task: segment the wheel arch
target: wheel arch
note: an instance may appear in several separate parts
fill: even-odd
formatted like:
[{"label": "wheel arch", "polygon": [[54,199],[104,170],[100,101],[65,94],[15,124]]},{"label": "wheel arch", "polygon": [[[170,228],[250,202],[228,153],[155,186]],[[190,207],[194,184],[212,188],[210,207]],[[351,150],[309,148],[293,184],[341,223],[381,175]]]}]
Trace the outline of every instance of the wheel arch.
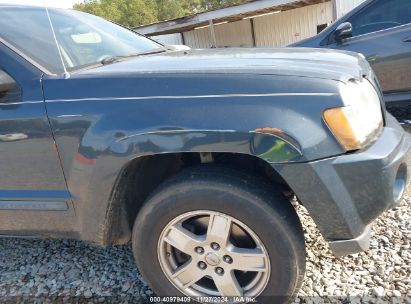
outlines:
[{"label": "wheel arch", "polygon": [[[247,154],[233,153],[185,152],[183,153],[166,153],[143,156],[134,159],[125,165],[117,179],[112,191],[107,212],[105,226],[107,227],[106,231],[105,240],[105,244],[123,244],[129,241],[135,218],[138,214],[147,198],[167,179],[190,167],[202,165],[206,166],[216,164],[237,169],[254,174],[256,174],[267,180],[286,195],[292,195],[292,191],[284,180],[270,164],[263,159]],[[213,161],[208,163],[210,156]]]},{"label": "wheel arch", "polygon": [[166,130],[132,134],[121,138],[115,138],[103,153],[99,153],[91,157],[81,154],[81,145],[72,170],[72,184],[71,191],[77,201],[76,209],[79,219],[79,226],[80,238],[102,245],[124,243],[128,241],[130,234],[130,225],[136,214],[133,205],[140,206],[152,191],[166,178],[182,170],[188,164],[194,165],[201,163],[200,155],[207,153],[228,159],[230,163],[236,163],[237,168],[244,168],[252,164],[264,167],[265,177],[274,176],[281,184],[285,184],[283,180],[269,163],[283,163],[299,161],[304,157],[297,141],[278,129],[263,128],[247,132],[239,132],[231,130]]}]

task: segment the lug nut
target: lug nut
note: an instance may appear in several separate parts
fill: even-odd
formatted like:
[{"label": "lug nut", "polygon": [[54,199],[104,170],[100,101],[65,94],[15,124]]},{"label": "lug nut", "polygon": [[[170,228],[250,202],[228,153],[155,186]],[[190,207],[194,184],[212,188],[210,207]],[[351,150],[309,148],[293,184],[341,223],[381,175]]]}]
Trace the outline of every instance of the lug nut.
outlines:
[{"label": "lug nut", "polygon": [[223,257],[224,262],[225,262],[229,264],[230,264],[234,261],[233,260],[230,256],[226,255]]},{"label": "lug nut", "polygon": [[198,263],[198,267],[203,270],[207,268],[207,266],[205,262],[201,261]]},{"label": "lug nut", "polygon": [[224,269],[220,267],[217,267],[215,270],[215,272],[219,275],[223,275],[224,273]]},{"label": "lug nut", "polygon": [[196,253],[199,254],[203,254],[204,252],[204,248],[200,247],[196,247],[195,250]]},{"label": "lug nut", "polygon": [[211,248],[214,250],[219,250],[220,249],[220,245],[214,242],[212,243],[211,244]]}]

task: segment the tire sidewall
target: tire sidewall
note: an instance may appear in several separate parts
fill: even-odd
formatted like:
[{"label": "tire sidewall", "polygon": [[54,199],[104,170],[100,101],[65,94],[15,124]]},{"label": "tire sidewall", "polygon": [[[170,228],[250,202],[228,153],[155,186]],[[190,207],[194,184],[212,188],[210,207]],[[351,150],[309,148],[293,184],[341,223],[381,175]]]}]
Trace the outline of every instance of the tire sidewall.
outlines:
[{"label": "tire sidewall", "polygon": [[294,235],[289,230],[288,212],[281,212],[281,208],[274,210],[272,203],[276,206],[280,203],[289,203],[274,193],[261,193],[262,189],[253,188],[254,191],[225,184],[216,182],[180,184],[178,188],[165,189],[150,199],[138,216],[133,232],[133,250],[139,269],[158,295],[163,296],[183,296],[167,278],[163,272],[158,259],[158,241],[163,230],[172,220],[185,213],[195,211],[214,211],[229,215],[243,223],[257,235],[264,245],[269,255],[271,268],[269,282],[260,297],[277,297],[286,298],[294,294],[298,279],[295,277],[300,275],[302,271],[301,267],[298,263],[298,251],[296,247]]}]

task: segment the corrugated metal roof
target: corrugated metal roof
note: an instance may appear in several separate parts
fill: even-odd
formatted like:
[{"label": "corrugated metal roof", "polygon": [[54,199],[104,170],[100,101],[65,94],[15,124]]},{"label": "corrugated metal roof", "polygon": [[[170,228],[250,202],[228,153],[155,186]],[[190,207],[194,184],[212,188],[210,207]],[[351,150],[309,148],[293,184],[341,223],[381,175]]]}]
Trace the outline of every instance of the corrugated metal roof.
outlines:
[{"label": "corrugated metal roof", "polygon": [[259,0],[255,1],[251,1],[243,4],[205,12],[180,18],[132,28],[136,31],[142,34],[151,35],[157,35],[168,34],[192,30],[197,27],[206,26],[211,20],[216,23],[225,22],[231,22],[240,20],[244,18],[279,10],[284,11],[296,8],[319,3],[329,2],[331,0]]}]

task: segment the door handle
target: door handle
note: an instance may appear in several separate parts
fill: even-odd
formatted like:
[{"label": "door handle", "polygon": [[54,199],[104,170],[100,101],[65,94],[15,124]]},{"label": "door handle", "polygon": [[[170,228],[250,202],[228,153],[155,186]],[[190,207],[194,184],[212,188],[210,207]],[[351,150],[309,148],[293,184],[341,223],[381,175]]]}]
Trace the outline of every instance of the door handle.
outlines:
[{"label": "door handle", "polygon": [[405,42],[411,42],[411,37],[407,37],[409,38],[406,38],[402,41]]}]

